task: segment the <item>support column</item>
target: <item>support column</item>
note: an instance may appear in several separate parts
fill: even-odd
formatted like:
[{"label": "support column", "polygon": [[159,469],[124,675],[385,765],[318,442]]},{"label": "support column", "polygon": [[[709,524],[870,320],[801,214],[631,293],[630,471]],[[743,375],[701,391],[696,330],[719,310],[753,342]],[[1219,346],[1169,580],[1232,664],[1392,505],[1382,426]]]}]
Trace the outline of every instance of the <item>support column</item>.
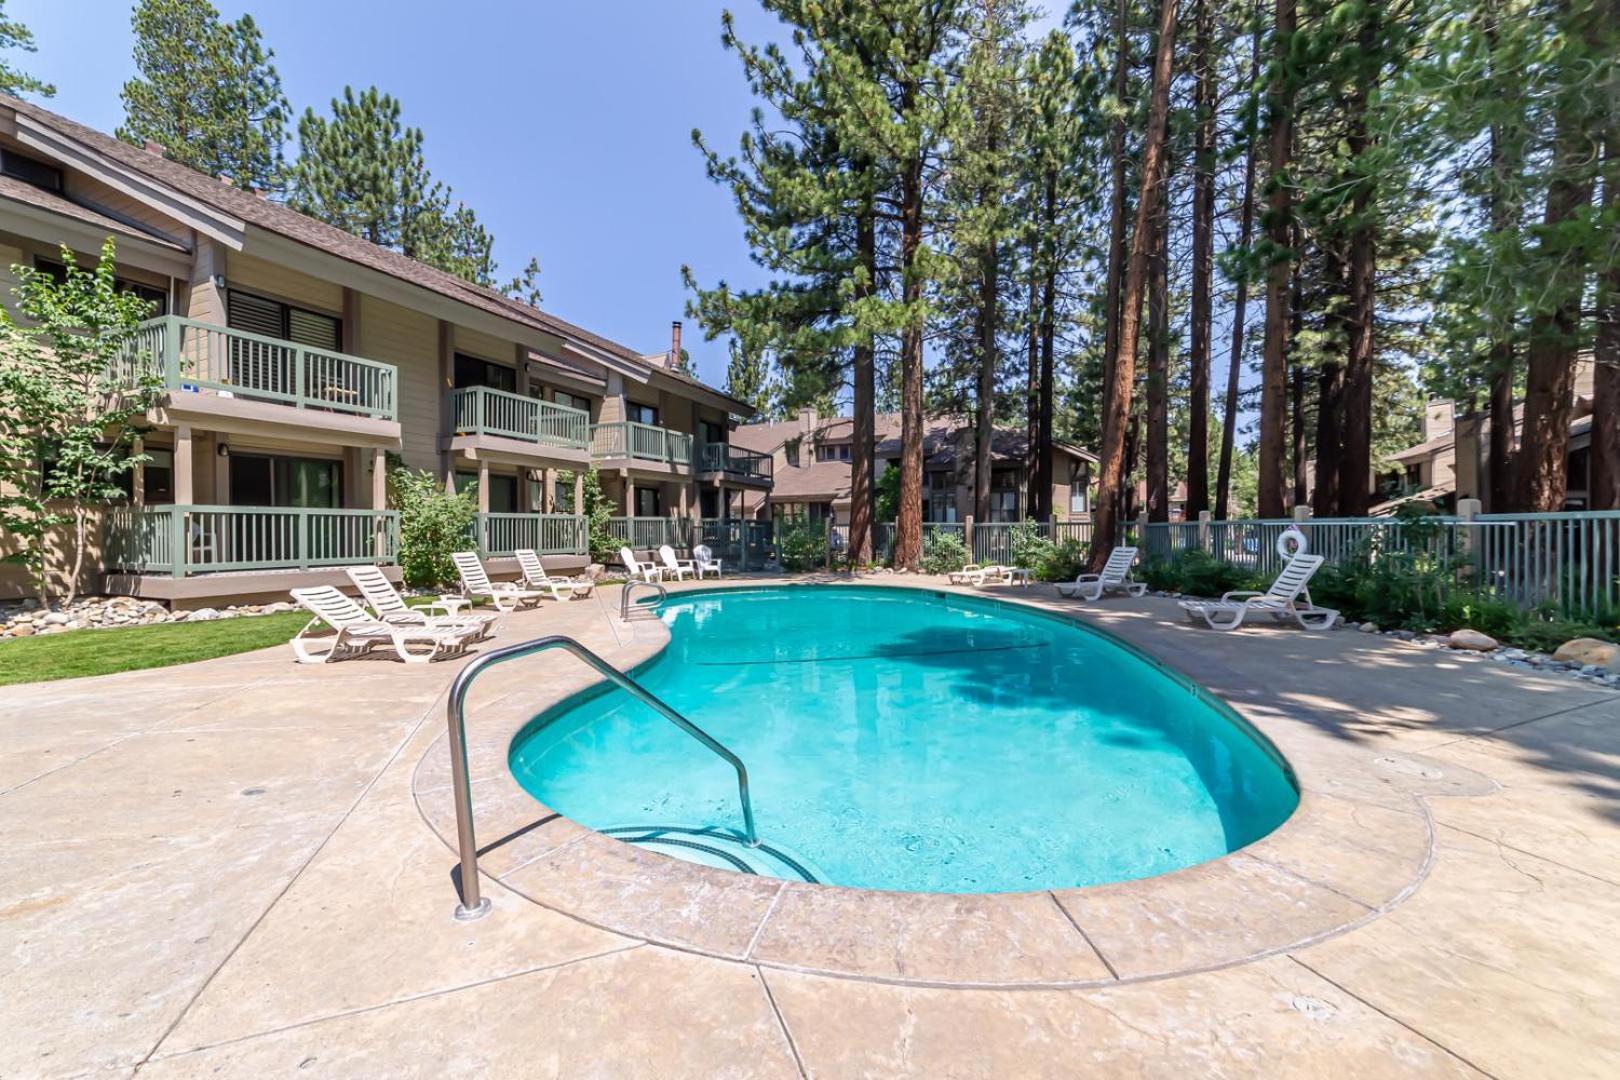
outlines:
[{"label": "support column", "polygon": [[[131,502],[133,507],[138,509],[144,507],[145,502],[144,493],[145,465],[139,462],[133,466],[131,476]],[[131,455],[138,458],[145,453],[144,438],[136,437],[131,444]]]},{"label": "support column", "polygon": [[449,322],[440,319],[438,326],[438,365],[439,411],[438,438],[441,473],[453,484],[454,460],[448,445],[454,433],[454,326]]},{"label": "support column", "polygon": [[1198,517],[1198,525],[1197,534],[1199,551],[1210,552],[1210,540],[1212,516],[1212,512],[1208,510],[1200,510]]},{"label": "support column", "polygon": [[371,498],[372,508],[376,510],[383,510],[387,508],[387,476],[386,451],[383,447],[373,448],[372,455],[372,485]]},{"label": "support column", "polygon": [[193,504],[195,495],[194,486],[193,435],[190,425],[181,425],[175,430],[173,455],[174,493],[175,503],[182,505]]},{"label": "support column", "polygon": [[477,504],[479,513],[488,513],[490,504],[489,493],[489,464],[486,458],[480,457],[478,461],[478,481]]},{"label": "support column", "polygon": [[624,517],[634,518],[636,502],[635,495],[635,480],[626,473],[624,479]]},{"label": "support column", "polygon": [[1458,528],[1460,535],[1458,545],[1466,560],[1471,563],[1480,546],[1478,542],[1480,535],[1479,529],[1474,520],[1483,512],[1483,502],[1477,498],[1462,498],[1457,501]]},{"label": "support column", "polygon": [[584,497],[584,471],[577,468],[574,473],[574,501],[573,505],[575,514],[583,514],[585,510],[583,501]]},{"label": "support column", "polygon": [[539,505],[533,508],[536,512],[544,514],[553,513],[554,488],[553,487],[555,480],[554,472],[549,466],[540,470],[541,480],[541,487]]}]

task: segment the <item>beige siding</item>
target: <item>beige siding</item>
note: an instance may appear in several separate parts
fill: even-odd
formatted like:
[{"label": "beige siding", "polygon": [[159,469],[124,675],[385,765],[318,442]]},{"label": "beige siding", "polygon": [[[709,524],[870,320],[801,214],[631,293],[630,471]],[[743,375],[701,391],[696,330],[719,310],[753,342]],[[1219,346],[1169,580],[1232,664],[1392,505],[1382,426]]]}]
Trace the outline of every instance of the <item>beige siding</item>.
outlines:
[{"label": "beige siding", "polygon": [[434,318],[366,295],[360,305],[359,349],[362,356],[396,366],[399,371],[399,418],[402,428],[404,461],[410,468],[438,470],[440,386],[438,368],[438,322]]},{"label": "beige siding", "polygon": [[231,252],[226,272],[228,287],[258,294],[339,316],[343,309],[343,286],[284,268],[250,256]]},{"label": "beige siding", "polygon": [[457,351],[477,356],[483,359],[508,366],[514,366],[514,347],[513,342],[491,335],[457,325],[454,332],[455,347]]}]

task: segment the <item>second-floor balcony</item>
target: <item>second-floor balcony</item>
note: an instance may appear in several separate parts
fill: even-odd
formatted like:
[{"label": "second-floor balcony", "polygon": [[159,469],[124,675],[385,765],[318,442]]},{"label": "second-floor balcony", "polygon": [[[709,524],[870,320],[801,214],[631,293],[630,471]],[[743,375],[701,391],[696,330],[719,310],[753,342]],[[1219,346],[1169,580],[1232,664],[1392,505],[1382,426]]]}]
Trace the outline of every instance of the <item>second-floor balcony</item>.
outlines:
[{"label": "second-floor balcony", "polygon": [[589,414],[580,410],[487,387],[473,387],[456,390],[454,400],[455,434],[459,436],[493,436],[561,450],[584,451],[591,449],[591,428]]},{"label": "second-floor balcony", "polygon": [[143,322],[124,349],[112,375],[125,387],[154,383],[174,405],[182,403],[185,395],[268,403],[294,409],[335,413],[389,422],[396,421],[398,406],[398,374],[393,365],[222,327],[178,316],[165,316]]},{"label": "second-floor balcony", "polygon": [[698,471],[705,476],[717,476],[724,479],[767,484],[771,483],[773,464],[771,456],[743,449],[724,443],[706,443],[699,450]]},{"label": "second-floor balcony", "polygon": [[693,462],[693,439],[692,435],[642,423],[622,421],[593,425],[592,430],[592,456],[599,461],[626,460],[632,464],[660,465],[669,467],[674,471],[688,472]]}]

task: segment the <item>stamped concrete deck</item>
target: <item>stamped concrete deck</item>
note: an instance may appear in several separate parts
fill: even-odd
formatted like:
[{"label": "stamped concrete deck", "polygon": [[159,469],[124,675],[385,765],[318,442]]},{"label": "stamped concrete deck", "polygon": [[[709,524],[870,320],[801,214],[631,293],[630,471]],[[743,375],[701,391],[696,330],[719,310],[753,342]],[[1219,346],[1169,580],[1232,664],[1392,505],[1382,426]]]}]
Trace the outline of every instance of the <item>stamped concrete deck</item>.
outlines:
[{"label": "stamped concrete deck", "polygon": [[[1080,614],[1203,683],[1274,741],[1297,768],[1305,796],[1294,820],[1242,854],[1147,882],[1055,893],[939,898],[791,886],[691,866],[602,839],[515,793],[504,766],[504,739],[539,708],[591,680],[560,654],[502,666],[480,682],[472,703],[472,760],[491,916],[455,923],[441,696],[458,666],[364,662],[300,669],[283,649],[164,670],[0,690],[0,1031],[0,1076],[772,1076],[1379,1075],[1611,1076],[1620,1071],[1620,959],[1608,944],[1620,930],[1620,694],[1366,635],[1257,628],[1223,636],[1182,623],[1163,600],[1060,604],[1037,588],[996,593]],[[658,622],[617,623],[612,591],[597,602],[554,605],[509,618],[501,642],[564,631],[627,667],[663,646]]]}]

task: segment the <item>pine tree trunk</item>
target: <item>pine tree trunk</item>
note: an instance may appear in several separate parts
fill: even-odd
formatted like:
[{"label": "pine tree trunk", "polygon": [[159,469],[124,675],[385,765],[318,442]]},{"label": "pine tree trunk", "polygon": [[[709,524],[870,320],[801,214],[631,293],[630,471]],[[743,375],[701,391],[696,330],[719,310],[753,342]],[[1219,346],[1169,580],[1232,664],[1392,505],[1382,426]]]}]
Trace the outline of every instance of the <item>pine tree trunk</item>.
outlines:
[{"label": "pine tree trunk", "polygon": [[1155,249],[1152,257],[1148,298],[1148,348],[1145,386],[1146,426],[1146,508],[1150,522],[1169,522],[1169,406],[1168,217],[1168,158],[1167,154],[1161,163],[1158,187],[1162,194],[1158,206]]},{"label": "pine tree trunk", "polygon": [[[873,555],[873,524],[875,516],[875,472],[874,449],[875,397],[875,351],[872,336],[865,333],[853,348],[853,391],[850,535],[850,555],[856,567],[870,565]],[[872,296],[876,274],[877,248],[874,212],[869,193],[857,218],[857,257],[867,276],[854,288],[854,299],[859,302]]]},{"label": "pine tree trunk", "polygon": [[1189,407],[1186,518],[1192,520],[1209,507],[1208,426],[1212,322],[1213,225],[1215,205],[1214,170],[1215,140],[1215,91],[1212,54],[1213,20],[1209,0],[1196,0],[1195,105],[1197,127],[1194,164],[1192,222],[1192,273]]},{"label": "pine tree trunk", "polygon": [[[1353,80],[1348,97],[1350,128],[1347,144],[1353,168],[1361,172],[1351,201],[1352,225],[1349,254],[1350,322],[1343,390],[1344,409],[1339,504],[1345,516],[1366,516],[1370,504],[1372,461],[1371,453],[1373,388],[1375,353],[1376,255],[1376,226],[1372,219],[1376,182],[1364,159],[1374,145],[1367,123],[1369,92],[1378,85],[1376,74],[1368,72],[1368,77]],[[1359,37],[1363,56],[1371,56],[1378,46],[1380,9],[1378,0],[1373,0],[1364,9]]]},{"label": "pine tree trunk", "polygon": [[1126,260],[1127,165],[1125,144],[1126,124],[1123,106],[1128,92],[1128,75],[1127,0],[1120,0],[1117,10],[1116,25],[1117,46],[1114,71],[1115,95],[1122,109],[1113,122],[1111,133],[1111,181],[1109,245],[1105,294],[1103,363],[1104,367],[1104,402],[1109,397],[1117,361],[1121,308],[1120,295]]},{"label": "pine tree trunk", "polygon": [[[1600,280],[1595,358],[1593,412],[1590,446],[1590,476],[1589,509],[1620,510],[1620,263],[1614,263],[1607,269]],[[1620,215],[1620,118],[1611,115],[1605,142],[1603,165],[1603,207],[1606,216]],[[1615,22],[1620,25],[1620,2],[1609,4]]]},{"label": "pine tree trunk", "polygon": [[[1523,440],[1517,463],[1518,509],[1529,512],[1555,512],[1562,509],[1566,498],[1568,442],[1582,297],[1586,279],[1586,253],[1578,248],[1562,251],[1556,266],[1549,271],[1546,293],[1551,308],[1538,311],[1531,320]],[[1579,216],[1591,203],[1593,185],[1589,164],[1595,157],[1596,134],[1586,122],[1576,91],[1566,90],[1555,112],[1553,148],[1544,223],[1551,234]],[[1573,40],[1578,34],[1590,41],[1596,21],[1594,13],[1579,0],[1563,0],[1558,19]],[[1562,74],[1572,82],[1582,77],[1572,64]]]},{"label": "pine tree trunk", "polygon": [[900,259],[902,278],[902,297],[906,310],[906,323],[901,333],[901,476],[895,545],[894,565],[897,570],[917,571],[920,567],[922,534],[923,485],[923,329],[920,310],[923,296],[922,271],[917,262],[923,236],[923,163],[915,159],[906,162],[902,174]]},{"label": "pine tree trunk", "polygon": [[1118,497],[1126,478],[1123,474],[1125,433],[1134,380],[1141,302],[1149,272],[1151,257],[1156,247],[1157,200],[1161,194],[1156,183],[1165,146],[1176,23],[1176,0],[1161,0],[1148,123],[1141,160],[1141,182],[1131,245],[1131,256],[1125,280],[1118,351],[1104,409],[1098,508],[1091,554],[1092,567],[1099,570],[1119,538]]},{"label": "pine tree trunk", "polygon": [[977,521],[989,521],[994,420],[998,317],[999,255],[997,241],[991,237],[980,261],[980,295],[976,318],[978,357],[976,437],[974,472],[974,516]]},{"label": "pine tree trunk", "polygon": [[1291,411],[1290,443],[1293,483],[1289,504],[1294,507],[1308,505],[1307,478],[1307,452],[1305,404],[1306,369],[1302,364],[1294,363],[1291,368],[1290,387]]},{"label": "pine tree trunk", "polygon": [[1341,516],[1341,494],[1339,488],[1342,432],[1341,427],[1342,411],[1343,366],[1325,362],[1318,372],[1318,387],[1315,484],[1311,502],[1313,514],[1320,517]]},{"label": "pine tree trunk", "polygon": [[[1516,499],[1514,393],[1518,361],[1515,342],[1516,320],[1514,306],[1500,314],[1489,359],[1490,384],[1489,409],[1490,429],[1487,464],[1489,487],[1485,504],[1486,512],[1506,513]],[[1501,237],[1518,231],[1521,226],[1521,209],[1516,187],[1523,164],[1522,141],[1518,124],[1510,129],[1501,121],[1491,123],[1489,137],[1490,169],[1487,202],[1491,231]],[[1493,59],[1497,43],[1498,4],[1493,1],[1484,9],[1484,35]],[[1513,73],[1502,79],[1493,69],[1493,94],[1511,98],[1518,92]],[[1520,103],[1504,103],[1503,116],[1511,116]]]},{"label": "pine tree trunk", "polygon": [[[1222,438],[1219,462],[1214,517],[1223,521],[1228,517],[1240,378],[1249,286],[1248,276],[1245,272],[1237,280],[1231,331],[1231,344],[1224,405]],[[1252,242],[1258,150],[1257,140],[1251,131],[1246,154],[1244,183],[1240,209],[1238,250],[1246,250]],[[1254,86],[1259,80],[1263,21],[1257,18],[1252,41],[1249,85]]]},{"label": "pine tree trunk", "polygon": [[1038,491],[1039,475],[1033,460],[1033,449],[1039,442],[1039,403],[1040,385],[1039,362],[1039,328],[1041,324],[1038,271],[1038,239],[1032,239],[1030,254],[1030,279],[1028,285],[1029,297],[1026,384],[1026,447],[1030,460],[1026,462],[1025,479],[1026,488],[1024,505],[1027,511],[1035,505]]},{"label": "pine tree trunk", "polygon": [[1516,469],[1514,399],[1516,356],[1512,341],[1502,341],[1493,347],[1489,410],[1491,428],[1488,451],[1489,487],[1489,502],[1486,508],[1490,513],[1504,513],[1515,502],[1517,488],[1514,475]]},{"label": "pine tree trunk", "polygon": [[[1031,505],[1034,519],[1045,521],[1052,516],[1052,478],[1050,474],[1051,450],[1054,434],[1056,285],[1057,267],[1049,249],[1047,261],[1042,270],[1041,350],[1038,425],[1034,456],[1030,464],[1036,487],[1036,497]],[[1045,225],[1048,230],[1056,229],[1056,176],[1048,176],[1045,196]]]},{"label": "pine tree trunk", "polygon": [[1289,255],[1292,196],[1288,172],[1291,162],[1293,122],[1292,75],[1288,68],[1296,17],[1294,0],[1275,0],[1274,51],[1277,70],[1268,93],[1268,117],[1270,144],[1266,230],[1273,250],[1267,272],[1265,339],[1262,361],[1258,493],[1258,515],[1263,518],[1282,517],[1285,511],[1285,436],[1287,401],[1287,342],[1290,325],[1289,311],[1291,260]]}]

